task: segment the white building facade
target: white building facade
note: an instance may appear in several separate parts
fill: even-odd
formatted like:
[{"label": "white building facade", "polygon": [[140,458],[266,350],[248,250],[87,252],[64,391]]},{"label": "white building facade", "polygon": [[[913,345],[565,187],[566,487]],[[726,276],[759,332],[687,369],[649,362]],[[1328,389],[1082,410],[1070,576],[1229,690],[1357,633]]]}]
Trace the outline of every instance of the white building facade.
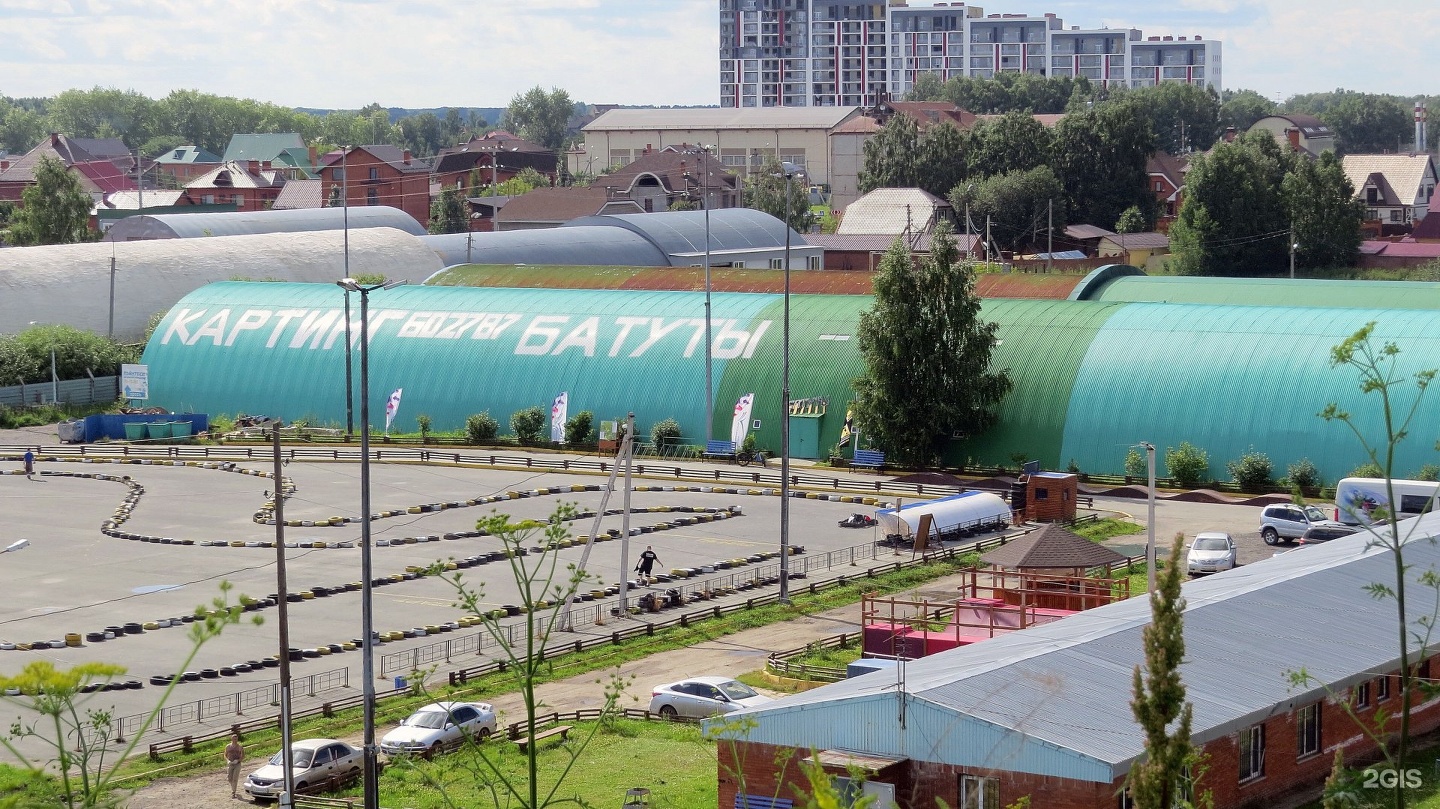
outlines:
[{"label": "white building facade", "polygon": [[1145,36],[1138,29],[1068,29],[1056,15],[985,14],[982,8],[959,2],[915,6],[899,0],[863,3],[852,0],[720,0],[720,106],[727,107],[802,106],[867,106],[886,98],[898,99],[911,89],[920,75],[931,72],[942,80],[958,76],[988,78],[1000,73],[1029,73],[1048,76],[1082,76],[1103,85],[1142,87],[1167,82],[1181,82],[1221,89],[1221,42],[1198,36]]}]

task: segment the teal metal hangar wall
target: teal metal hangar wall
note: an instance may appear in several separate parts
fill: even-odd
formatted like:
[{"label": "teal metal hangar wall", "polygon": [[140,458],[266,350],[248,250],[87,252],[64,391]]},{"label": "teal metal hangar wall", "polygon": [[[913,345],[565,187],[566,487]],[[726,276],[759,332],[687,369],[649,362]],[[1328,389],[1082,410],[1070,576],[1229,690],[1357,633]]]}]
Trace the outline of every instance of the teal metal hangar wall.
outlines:
[{"label": "teal metal hangar wall", "polygon": [[[1073,462],[1086,471],[1119,472],[1129,446],[1150,440],[1163,449],[1187,440],[1210,453],[1212,476],[1226,478],[1224,464],[1252,448],[1267,453],[1278,469],[1307,456],[1333,481],[1364,460],[1351,432],[1316,415],[1331,401],[1352,413],[1366,436],[1383,435],[1378,403],[1360,393],[1354,371],[1330,367],[1329,349],[1369,321],[1378,322],[1376,338],[1400,344],[1399,374],[1412,375],[1440,357],[1440,312],[1415,309],[1329,308],[1133,302],[991,299],[983,302],[984,316],[998,324],[997,366],[1009,369],[1016,387],[1003,405],[999,425],[985,436],[952,445],[948,462],[1009,463],[1017,453],[1059,469]],[[690,292],[524,289],[407,286],[371,294],[371,423],[382,427],[384,402],[393,389],[405,389],[395,430],[414,433],[417,414],[431,415],[436,430],[460,429],[468,415],[487,410],[508,430],[509,414],[569,392],[571,414],[591,410],[599,420],[634,411],[642,432],[661,419],[675,417],[690,444],[704,441],[703,294]],[[168,312],[146,347],[153,405],[214,414],[244,412],[343,425],[345,416],[343,295],[335,285],[220,283],[194,291]],[[779,448],[783,300],[779,295],[725,293],[713,295],[715,407],[711,436],[728,439],[734,403],[744,393],[755,393],[756,438],[771,450]],[[817,436],[800,456],[823,456],[838,439],[852,380],[862,369],[855,337],[858,317],[872,302],[867,296],[792,295],[792,399],[825,399],[829,406],[808,425]],[[1436,460],[1440,397],[1425,399],[1397,462],[1404,475]]]}]

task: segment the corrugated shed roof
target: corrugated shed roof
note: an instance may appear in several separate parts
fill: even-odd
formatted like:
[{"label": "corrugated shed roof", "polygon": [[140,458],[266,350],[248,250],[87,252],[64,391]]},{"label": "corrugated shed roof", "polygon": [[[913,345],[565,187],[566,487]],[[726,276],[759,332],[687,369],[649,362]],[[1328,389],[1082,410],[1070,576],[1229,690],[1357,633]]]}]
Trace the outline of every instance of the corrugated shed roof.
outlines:
[{"label": "corrugated shed roof", "polygon": [[[335,230],[311,233],[273,233],[200,239],[180,239],[7,248],[0,263],[0,332],[16,333],[31,321],[71,325],[81,329],[104,331],[108,316],[111,257],[116,256],[116,270],[123,281],[115,286],[115,335],[122,340],[139,339],[153,314],[166,310],[186,294],[209,283],[232,278],[278,279],[332,284],[345,274],[343,234]],[[351,274],[382,275],[388,278],[424,278],[439,268],[439,259],[415,237],[393,228],[362,228],[349,232]]]},{"label": "corrugated shed roof", "polygon": [[[685,266],[656,269],[597,266],[593,267],[521,265],[449,267],[426,283],[488,287],[704,291],[704,269]],[[790,273],[793,294],[868,295],[872,292],[872,276],[867,272],[823,271],[797,271]],[[711,274],[711,291],[780,294],[784,288],[784,273],[780,270],[713,268]]]},{"label": "corrugated shed roof", "polygon": [[[161,207],[179,205],[185,197],[185,192],[181,190],[168,190],[146,189],[143,193],[143,200],[147,207]],[[140,210],[141,194],[138,190],[121,190],[108,194],[105,201],[106,207],[119,210]]]},{"label": "corrugated shed roof", "polygon": [[155,162],[159,164],[178,164],[217,163],[222,162],[220,157],[213,154],[202,148],[192,145],[178,146],[155,158]]},{"label": "corrugated shed roof", "polygon": [[322,180],[288,180],[272,204],[272,210],[304,209],[324,207]]},{"label": "corrugated shed roof", "polygon": [[[878,672],[788,697],[726,718],[747,720],[745,731],[718,731],[754,742],[813,748],[843,748],[874,755],[897,755],[966,767],[990,767],[1105,783],[1122,776],[1144,749],[1144,737],[1129,715],[1129,674],[1144,660],[1141,635],[1151,616],[1147,598],[1134,598],[907,663],[899,690],[911,699],[918,721],[898,724],[897,673]],[[1194,737],[1201,744],[1325,696],[1321,689],[1292,687],[1287,672],[1303,668],[1321,681],[1341,688],[1396,667],[1395,609],[1371,598],[1365,586],[1394,578],[1391,554],[1366,546],[1368,537],[1356,535],[1283,555],[1184,585],[1186,656],[1180,670],[1194,709]],[[1440,545],[1413,541],[1409,546],[1414,607],[1424,610],[1420,572],[1440,562]],[[1273,616],[1299,602],[1306,605],[1306,621],[1276,621]],[[1420,518],[1420,537],[1440,533],[1440,514]],[[1235,627],[1265,626],[1265,633],[1236,634]],[[937,735],[931,724],[948,725],[949,731]]]},{"label": "corrugated shed roof", "polygon": [[1122,249],[1168,249],[1171,240],[1167,234],[1156,232],[1137,232],[1103,237],[1102,244],[1108,243]]},{"label": "corrugated shed roof", "polygon": [[1113,232],[1097,226],[1085,224],[1074,224],[1066,227],[1063,232],[1068,237],[1079,240],[1099,239],[1104,237],[1118,235]]},{"label": "corrugated shed roof", "polygon": [[1428,242],[1416,242],[1402,241],[1386,243],[1379,254],[1385,256],[1393,256],[1423,258],[1440,258],[1440,243]]},{"label": "corrugated shed roof", "polygon": [[985,564],[1014,569],[1041,568],[1089,568],[1125,562],[1125,557],[1111,549],[1083,537],[1057,524],[1051,523],[982,555],[981,559]]},{"label": "corrugated shed roof", "polygon": [[884,188],[873,190],[847,205],[836,232],[840,235],[897,235],[904,232],[929,229],[938,211],[949,211],[951,206],[948,202],[919,188]]},{"label": "corrugated shed roof", "polygon": [[[668,256],[694,255],[706,251],[706,213],[702,210],[609,215],[580,218],[570,222],[566,226],[612,226],[626,228],[643,235]],[[789,230],[782,221],[761,211],[748,208],[721,208],[709,211],[708,233],[711,253],[783,247],[788,229],[791,247],[806,247],[806,239],[793,230]]]},{"label": "corrugated shed roof", "polygon": [[860,107],[757,107],[753,108],[727,108],[613,109],[605,112],[582,128],[586,132],[637,130],[744,129],[832,129],[859,112]]},{"label": "corrugated shed roof", "polygon": [[1387,199],[1387,203],[1407,205],[1429,204],[1423,189],[1427,184],[1433,187],[1435,179],[1434,163],[1430,155],[1426,154],[1348,154],[1343,157],[1343,169],[1355,190],[1358,199],[1363,195],[1363,189],[1373,175],[1380,175],[1388,184],[1393,200]]},{"label": "corrugated shed roof", "polygon": [[426,232],[415,219],[399,209],[387,206],[352,206],[346,211],[344,207],[250,211],[178,213],[133,216],[116,223],[106,234],[105,241],[128,241],[139,239],[201,238],[206,237],[273,233],[321,231],[374,228],[394,228],[418,237]]},{"label": "corrugated shed roof", "polygon": [[1111,279],[1087,296],[1091,300],[1118,302],[1122,301],[1302,307],[1360,307],[1380,309],[1440,309],[1440,283],[1411,281],[1336,280],[1272,278],[1221,278],[1138,275]]},{"label": "corrugated shed roof", "polygon": [[271,161],[284,150],[293,148],[303,150],[307,147],[299,133],[241,133],[233,134],[221,159],[226,162],[236,160],[250,160]]}]

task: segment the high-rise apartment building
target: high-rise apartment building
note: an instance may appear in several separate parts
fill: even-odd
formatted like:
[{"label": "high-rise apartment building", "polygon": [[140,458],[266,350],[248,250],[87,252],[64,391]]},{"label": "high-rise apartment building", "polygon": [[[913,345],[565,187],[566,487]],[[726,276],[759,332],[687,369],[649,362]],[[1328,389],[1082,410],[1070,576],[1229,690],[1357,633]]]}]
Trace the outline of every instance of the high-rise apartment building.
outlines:
[{"label": "high-rise apartment building", "polygon": [[1109,86],[1150,86],[1164,82],[1182,82],[1221,89],[1221,42],[1197,36],[1144,36],[1139,29],[1085,29],[1069,26],[1053,14],[985,14],[981,8],[957,2],[917,6],[898,0],[865,3],[852,0],[720,0],[720,105],[726,107],[871,105],[883,98],[901,98],[924,72],[945,79],[957,76],[991,77],[999,73],[1029,73],[1048,76],[1082,76]]}]

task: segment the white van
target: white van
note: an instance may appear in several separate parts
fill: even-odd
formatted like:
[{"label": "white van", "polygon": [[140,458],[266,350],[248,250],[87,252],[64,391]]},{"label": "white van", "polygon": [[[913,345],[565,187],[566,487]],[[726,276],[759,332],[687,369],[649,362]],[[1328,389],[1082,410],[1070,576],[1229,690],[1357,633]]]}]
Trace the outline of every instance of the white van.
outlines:
[{"label": "white van", "polygon": [[[1335,520],[1350,525],[1368,525],[1377,509],[1388,509],[1388,498],[1386,492],[1386,480],[1382,478],[1345,478],[1337,482]],[[1402,519],[1416,516],[1434,510],[1437,492],[1440,488],[1440,482],[1396,479],[1391,482],[1395,495],[1399,501],[1397,516]]]}]

